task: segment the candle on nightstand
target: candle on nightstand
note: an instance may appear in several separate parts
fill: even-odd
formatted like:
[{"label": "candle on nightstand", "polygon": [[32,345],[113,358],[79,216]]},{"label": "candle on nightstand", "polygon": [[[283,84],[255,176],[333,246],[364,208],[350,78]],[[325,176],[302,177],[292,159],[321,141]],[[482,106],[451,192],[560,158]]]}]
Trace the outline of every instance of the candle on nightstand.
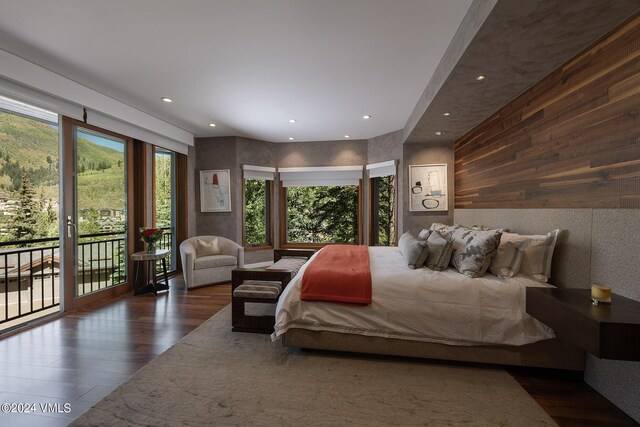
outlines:
[{"label": "candle on nightstand", "polygon": [[611,303],[611,294],[612,296],[611,288],[604,286],[596,284],[592,284],[591,289],[591,298],[594,305],[598,305],[600,303]]}]

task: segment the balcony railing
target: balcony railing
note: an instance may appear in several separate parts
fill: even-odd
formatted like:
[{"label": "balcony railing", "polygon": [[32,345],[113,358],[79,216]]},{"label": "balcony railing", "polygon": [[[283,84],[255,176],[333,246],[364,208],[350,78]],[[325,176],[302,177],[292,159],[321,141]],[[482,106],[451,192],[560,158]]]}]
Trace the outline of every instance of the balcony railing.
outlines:
[{"label": "balcony railing", "polygon": [[[11,249],[1,249],[0,258],[0,310],[0,324],[50,309],[59,305],[59,261],[58,246],[42,246],[37,248]],[[24,245],[58,242],[57,238],[50,239],[36,239],[19,243]],[[0,248],[15,244],[18,242],[0,243]]]},{"label": "balcony railing", "polygon": [[[0,329],[11,326],[19,321],[27,320],[35,315],[45,315],[54,311],[60,304],[60,285],[59,281],[60,267],[59,238],[53,237],[0,243]],[[78,236],[76,296],[81,296],[125,283],[127,279],[127,260],[125,240],[125,233],[121,231],[82,235]],[[170,250],[171,254],[167,259],[167,266],[169,270],[175,269],[173,234],[172,228],[163,228],[164,233],[158,247]]]},{"label": "balcony railing", "polygon": [[[170,251],[169,255],[166,259],[167,270],[172,271],[176,269],[174,257],[173,238],[173,229],[170,227],[162,227],[163,233],[159,242],[158,247],[160,249],[165,249]],[[156,265],[156,274],[162,274],[162,268],[161,263],[157,262]]]}]

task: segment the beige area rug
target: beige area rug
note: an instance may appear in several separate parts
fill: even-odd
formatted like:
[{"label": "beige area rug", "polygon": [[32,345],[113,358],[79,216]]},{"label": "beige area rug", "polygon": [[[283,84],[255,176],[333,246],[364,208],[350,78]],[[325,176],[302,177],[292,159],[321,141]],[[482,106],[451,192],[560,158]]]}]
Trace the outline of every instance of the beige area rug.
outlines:
[{"label": "beige area rug", "polygon": [[151,426],[349,426],[390,426],[556,426],[554,422],[507,372],[499,369],[447,365],[401,359],[388,359],[286,349],[279,343],[272,343],[267,335],[230,332],[230,305],[221,311],[134,375],[117,389],[74,422],[76,426],[104,425]]}]

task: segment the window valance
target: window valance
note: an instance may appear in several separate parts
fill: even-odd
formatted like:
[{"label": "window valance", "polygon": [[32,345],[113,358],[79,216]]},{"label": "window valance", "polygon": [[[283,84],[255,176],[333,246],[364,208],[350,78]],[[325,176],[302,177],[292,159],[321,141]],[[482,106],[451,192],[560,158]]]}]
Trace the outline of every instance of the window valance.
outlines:
[{"label": "window valance", "polygon": [[396,170],[397,160],[392,160],[368,165],[366,165],[366,169],[368,170],[369,178],[372,178],[388,176],[393,176],[397,174]]},{"label": "window valance", "polygon": [[271,167],[256,166],[250,165],[243,165],[242,167],[244,174],[244,179],[270,180],[273,181],[275,178],[276,169]]},{"label": "window valance", "polygon": [[363,166],[335,166],[331,167],[307,167],[285,168],[279,168],[280,179],[284,187],[295,186],[332,186],[359,185],[359,182],[363,175]]}]

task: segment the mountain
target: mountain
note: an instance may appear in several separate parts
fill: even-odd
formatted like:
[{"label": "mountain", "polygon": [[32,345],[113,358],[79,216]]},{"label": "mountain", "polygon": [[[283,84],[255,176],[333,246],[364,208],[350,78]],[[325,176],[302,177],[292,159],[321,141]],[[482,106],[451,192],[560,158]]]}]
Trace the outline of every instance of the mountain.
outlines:
[{"label": "mountain", "polygon": [[[57,186],[58,148],[58,135],[57,126],[16,115],[0,111],[0,192],[0,196],[6,196],[18,188],[21,175],[26,172],[35,188]],[[84,138],[79,138],[77,149],[79,160],[79,171],[104,170],[122,163],[123,155],[116,150],[96,144]]]}]

